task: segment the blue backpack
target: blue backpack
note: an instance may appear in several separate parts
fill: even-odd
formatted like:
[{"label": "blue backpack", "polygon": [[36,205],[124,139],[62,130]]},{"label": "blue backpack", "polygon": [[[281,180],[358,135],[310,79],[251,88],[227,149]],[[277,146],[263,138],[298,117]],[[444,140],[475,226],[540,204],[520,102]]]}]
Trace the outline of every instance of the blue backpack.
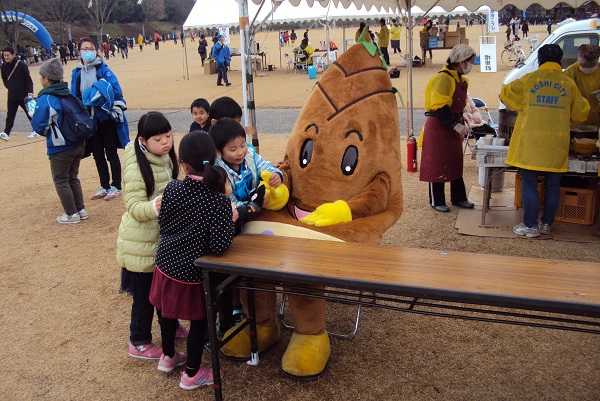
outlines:
[{"label": "blue backpack", "polygon": [[69,96],[64,97],[60,97],[61,107],[63,112],[62,119],[62,124],[60,128],[66,142],[72,144],[79,144],[91,138],[95,132],[94,122],[87,109],[81,101],[70,93]]}]

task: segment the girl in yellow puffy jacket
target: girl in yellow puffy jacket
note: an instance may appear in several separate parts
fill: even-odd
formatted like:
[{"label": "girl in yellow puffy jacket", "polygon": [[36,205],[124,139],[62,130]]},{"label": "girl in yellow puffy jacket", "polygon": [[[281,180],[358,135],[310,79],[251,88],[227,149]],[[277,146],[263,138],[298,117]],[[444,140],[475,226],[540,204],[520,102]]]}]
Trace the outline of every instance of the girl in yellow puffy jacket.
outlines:
[{"label": "girl in yellow puffy jacket", "polygon": [[[123,162],[123,192],[126,209],[120,224],[117,242],[117,261],[122,268],[121,281],[121,291],[129,293],[133,296],[128,353],[131,357],[143,359],[159,359],[162,353],[162,349],[153,344],[151,330],[154,308],[149,299],[159,239],[158,217],[162,199],[161,192],[169,181],[177,178],[179,172],[177,159],[173,145],[173,137],[168,120],[160,112],[149,112],[140,118],[136,139],[126,146]],[[180,326],[178,333],[179,338],[185,338],[187,330]]]}]

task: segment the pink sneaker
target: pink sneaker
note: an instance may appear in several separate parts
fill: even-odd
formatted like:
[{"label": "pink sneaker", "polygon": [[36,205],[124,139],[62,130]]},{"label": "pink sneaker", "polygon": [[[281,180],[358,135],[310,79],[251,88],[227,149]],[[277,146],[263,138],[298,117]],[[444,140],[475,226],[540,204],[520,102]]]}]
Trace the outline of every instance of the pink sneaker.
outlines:
[{"label": "pink sneaker", "polygon": [[157,369],[162,372],[169,373],[173,371],[176,368],[186,363],[187,357],[185,353],[176,351],[174,357],[172,358],[163,354],[160,358]]},{"label": "pink sneaker", "polygon": [[128,355],[134,358],[150,360],[159,360],[163,352],[161,347],[159,347],[152,343],[135,346],[130,342],[128,349]]},{"label": "pink sneaker", "polygon": [[189,332],[189,328],[185,327],[186,326],[179,325],[176,330],[175,340],[176,339],[181,339],[185,340],[188,338]]},{"label": "pink sneaker", "polygon": [[[180,388],[187,390],[192,390],[202,386],[211,385],[214,383],[213,378],[213,373],[212,368],[205,368],[201,367],[198,372],[194,377],[190,378],[185,371],[181,372]],[[222,369],[220,372],[221,379],[224,376]]]}]

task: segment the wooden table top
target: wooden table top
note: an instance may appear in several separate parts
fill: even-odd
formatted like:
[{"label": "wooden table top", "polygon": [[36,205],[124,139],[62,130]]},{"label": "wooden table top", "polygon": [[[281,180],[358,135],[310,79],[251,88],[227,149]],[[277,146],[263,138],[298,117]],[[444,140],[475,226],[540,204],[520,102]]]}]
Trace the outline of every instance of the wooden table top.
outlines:
[{"label": "wooden table top", "polygon": [[241,235],[236,237],[230,249],[221,255],[207,255],[199,259],[196,263],[206,269],[258,278],[298,282],[308,284],[318,284],[434,299],[448,300],[531,309],[592,316],[600,316],[600,263],[581,262],[432,250],[257,235]]}]

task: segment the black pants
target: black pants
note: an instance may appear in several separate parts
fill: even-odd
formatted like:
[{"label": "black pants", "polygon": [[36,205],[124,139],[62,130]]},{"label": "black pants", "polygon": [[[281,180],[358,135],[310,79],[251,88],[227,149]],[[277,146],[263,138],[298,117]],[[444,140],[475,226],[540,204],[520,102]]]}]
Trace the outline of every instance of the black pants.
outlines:
[{"label": "black pants", "polygon": [[[206,318],[201,320],[194,320],[190,322],[190,329],[187,341],[187,372],[190,377],[193,377],[200,367],[203,351],[203,347],[207,324]],[[178,320],[163,317],[158,309],[157,312],[161,331],[163,354],[173,358],[175,354],[174,342],[177,328],[179,324]]]},{"label": "black pants", "polygon": [[481,126],[472,128],[473,133],[476,134],[494,134],[496,133],[495,129],[488,125],[489,124],[484,124]]},{"label": "black pants", "polygon": [[[445,182],[429,182],[429,198],[431,206],[442,206],[446,205],[445,198],[444,186]],[[457,204],[463,201],[467,201],[466,188],[462,177],[458,179],[450,182],[451,198],[452,204]]]},{"label": "black pants", "polygon": [[153,273],[130,273],[132,276],[130,287],[129,289],[132,294],[133,300],[131,312],[130,331],[130,341],[134,346],[151,343],[152,339],[151,329],[154,311],[154,307],[150,302],[149,297],[152,283]]},{"label": "black pants", "polygon": [[[117,150],[119,143],[118,135],[116,129],[116,123],[112,121],[108,121],[98,125],[95,135],[91,139],[92,152],[100,179],[100,184],[104,189],[109,190],[111,185],[120,190],[122,189],[121,165]],[[110,173],[112,174],[112,184],[110,181]],[[107,164],[110,163],[110,172]]]},{"label": "black pants", "polygon": [[391,64],[390,63],[389,55],[387,47],[381,47],[379,48],[382,54],[387,65]]},{"label": "black pants", "polygon": [[17,113],[18,108],[21,107],[25,112],[27,117],[31,122],[31,118],[27,112],[25,104],[24,99],[17,100],[11,99],[7,99],[7,112],[4,132],[9,135],[14,125],[14,121]]}]

